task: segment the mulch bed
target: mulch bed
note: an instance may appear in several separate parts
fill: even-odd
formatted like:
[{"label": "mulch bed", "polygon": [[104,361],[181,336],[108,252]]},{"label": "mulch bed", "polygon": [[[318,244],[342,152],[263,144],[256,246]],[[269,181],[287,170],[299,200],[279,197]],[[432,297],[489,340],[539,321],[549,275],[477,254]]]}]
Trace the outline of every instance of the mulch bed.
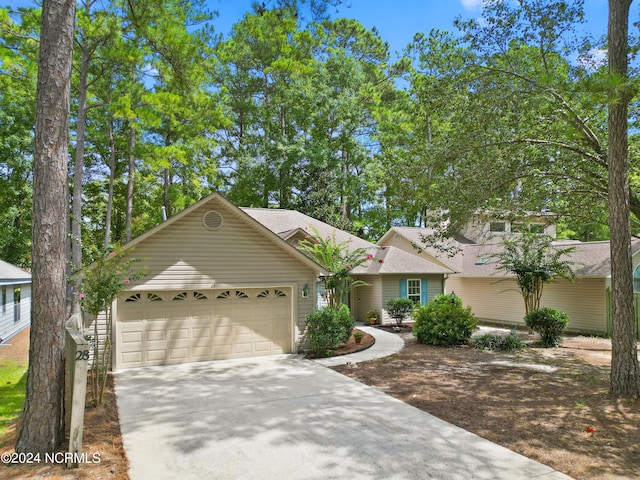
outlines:
[{"label": "mulch bed", "polygon": [[[353,334],[345,344],[336,349],[333,349],[329,355],[325,357],[321,357],[312,353],[309,353],[304,357],[310,359],[331,357],[344,355],[364,350],[372,346],[375,342],[374,337],[367,333],[363,332],[364,336],[359,344],[356,343]],[[360,330],[354,329],[355,332]]]}]

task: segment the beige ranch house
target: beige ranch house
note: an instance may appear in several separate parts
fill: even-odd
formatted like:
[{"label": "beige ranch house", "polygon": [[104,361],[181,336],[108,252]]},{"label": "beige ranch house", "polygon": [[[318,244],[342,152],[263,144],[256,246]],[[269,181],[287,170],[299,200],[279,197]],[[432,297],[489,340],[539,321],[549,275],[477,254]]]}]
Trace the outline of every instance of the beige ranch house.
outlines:
[{"label": "beige ranch house", "polygon": [[299,352],[304,346],[305,317],[317,307],[317,280],[328,272],[220,195],[215,192],[124,246],[132,250],[132,256],[141,258],[148,269],[147,275],[117,297],[114,307],[114,339],[113,366],[115,370],[132,367]]},{"label": "beige ranch house", "polygon": [[148,271],[144,278],[129,285],[113,304],[113,368],[117,370],[132,367],[299,352],[306,349],[306,316],[326,302],[323,280],[329,273],[294,247],[298,241],[317,232],[371,253],[371,260],[353,270],[353,277],[367,282],[369,286],[355,289],[346,300],[355,318],[365,320],[368,311],[375,309],[383,313],[388,299],[404,296],[424,305],[444,290],[444,277],[454,271],[395,247],[383,248],[295,211],[272,209],[239,208],[215,192],[124,246],[132,251],[132,256],[141,258]]},{"label": "beige ranch house", "polygon": [[[533,217],[525,222],[497,221],[477,216],[463,229],[455,240],[451,239],[444,250],[425,246],[424,238],[434,232],[429,228],[397,227],[391,228],[379,241],[379,245],[390,245],[422,258],[439,264],[456,272],[446,277],[445,292],[459,295],[465,306],[470,306],[477,318],[490,323],[523,326],[525,311],[522,298],[514,278],[497,269],[491,255],[500,250],[502,238],[506,235],[517,235],[525,225],[532,230],[555,237],[556,230],[550,217]],[[599,335],[611,335],[611,327],[607,304],[607,293],[610,286],[610,263],[609,242],[555,241],[558,248],[575,247],[568,259],[574,262],[575,281],[559,280],[544,286],[541,305],[555,308],[567,312],[570,319],[568,330],[572,332]],[[640,242],[634,240],[634,291],[640,291]]]}]

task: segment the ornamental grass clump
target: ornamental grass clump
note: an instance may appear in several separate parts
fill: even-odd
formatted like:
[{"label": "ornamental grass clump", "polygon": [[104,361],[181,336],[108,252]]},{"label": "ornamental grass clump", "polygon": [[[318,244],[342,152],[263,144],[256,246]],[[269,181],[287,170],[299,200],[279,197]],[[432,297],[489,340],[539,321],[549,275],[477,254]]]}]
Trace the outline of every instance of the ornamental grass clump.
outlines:
[{"label": "ornamental grass clump", "polygon": [[477,337],[473,341],[473,346],[478,349],[496,351],[507,351],[507,352],[526,347],[526,345],[521,338],[514,334],[505,335],[488,333]]},{"label": "ornamental grass clump", "polygon": [[431,303],[415,309],[412,315],[414,320],[413,333],[419,343],[435,345],[459,345],[467,342],[477,327],[477,321],[470,307],[463,308],[461,299],[454,295],[441,294],[435,297]]}]

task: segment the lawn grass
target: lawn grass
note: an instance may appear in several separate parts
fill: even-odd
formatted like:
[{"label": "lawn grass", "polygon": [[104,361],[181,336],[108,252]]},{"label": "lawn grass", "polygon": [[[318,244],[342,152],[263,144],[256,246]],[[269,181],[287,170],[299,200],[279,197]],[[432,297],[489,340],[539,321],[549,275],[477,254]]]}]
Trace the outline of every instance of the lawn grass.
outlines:
[{"label": "lawn grass", "polygon": [[27,366],[23,364],[3,359],[0,364],[0,444],[1,444],[10,427],[22,411],[26,393],[26,388]]}]

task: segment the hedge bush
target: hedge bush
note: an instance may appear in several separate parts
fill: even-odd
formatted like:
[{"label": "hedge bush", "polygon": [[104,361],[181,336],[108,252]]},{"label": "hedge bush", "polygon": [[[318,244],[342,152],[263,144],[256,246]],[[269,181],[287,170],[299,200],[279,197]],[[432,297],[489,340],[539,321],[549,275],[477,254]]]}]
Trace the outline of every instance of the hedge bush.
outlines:
[{"label": "hedge bush", "polygon": [[527,326],[541,335],[541,340],[544,347],[554,347],[562,344],[562,335],[566,328],[569,322],[569,318],[566,313],[549,307],[545,307],[531,312],[525,316],[525,322]]},{"label": "hedge bush", "polygon": [[419,343],[438,345],[457,345],[467,342],[478,325],[470,307],[464,308],[459,297],[443,294],[435,297],[432,302],[415,310],[412,315],[414,320],[413,333]]},{"label": "hedge bush", "polygon": [[504,335],[488,333],[477,337],[473,339],[473,347],[484,350],[511,351],[525,347],[526,345],[521,338],[514,334]]},{"label": "hedge bush", "polygon": [[325,356],[329,354],[330,350],[338,347],[347,341],[351,335],[352,331],[355,326],[355,321],[351,316],[347,305],[342,305],[337,311],[328,307],[324,307],[306,316],[307,326],[307,334],[312,351],[319,356]]}]

